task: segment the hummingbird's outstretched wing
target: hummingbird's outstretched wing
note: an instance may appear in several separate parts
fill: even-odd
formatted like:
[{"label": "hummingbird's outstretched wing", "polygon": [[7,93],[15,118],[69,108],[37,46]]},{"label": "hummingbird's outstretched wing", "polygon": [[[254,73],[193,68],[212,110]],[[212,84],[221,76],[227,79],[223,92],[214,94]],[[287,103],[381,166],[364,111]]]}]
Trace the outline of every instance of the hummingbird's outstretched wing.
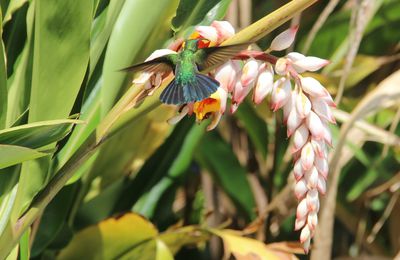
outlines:
[{"label": "hummingbird's outstretched wing", "polygon": [[236,55],[241,51],[246,49],[251,43],[243,43],[245,44],[240,44],[223,46],[204,48],[198,50],[196,54],[196,62],[200,71],[211,67],[221,65]]},{"label": "hummingbird's outstretched wing", "polygon": [[121,71],[136,72],[142,71],[149,72],[166,72],[174,69],[174,67],[176,63],[177,57],[178,59],[177,54],[170,54],[163,56],[141,63],[137,64],[121,69]]},{"label": "hummingbird's outstretched wing", "polygon": [[169,104],[180,105],[194,102],[206,99],[213,93],[216,92],[219,86],[219,82],[208,76],[198,73],[196,73],[193,81],[185,83],[180,82],[175,79],[169,83],[169,84],[163,91],[160,96],[160,100],[164,103]]}]

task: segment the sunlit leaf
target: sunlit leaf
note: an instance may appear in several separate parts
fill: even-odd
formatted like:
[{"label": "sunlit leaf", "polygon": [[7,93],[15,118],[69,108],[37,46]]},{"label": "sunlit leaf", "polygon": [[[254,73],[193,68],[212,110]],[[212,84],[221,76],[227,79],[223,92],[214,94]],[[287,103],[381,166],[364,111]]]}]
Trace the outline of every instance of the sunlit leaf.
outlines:
[{"label": "sunlit leaf", "polygon": [[39,151],[20,146],[8,145],[6,145],[0,144],[0,169],[4,168],[30,160],[42,157],[48,155],[45,153],[39,152]]}]

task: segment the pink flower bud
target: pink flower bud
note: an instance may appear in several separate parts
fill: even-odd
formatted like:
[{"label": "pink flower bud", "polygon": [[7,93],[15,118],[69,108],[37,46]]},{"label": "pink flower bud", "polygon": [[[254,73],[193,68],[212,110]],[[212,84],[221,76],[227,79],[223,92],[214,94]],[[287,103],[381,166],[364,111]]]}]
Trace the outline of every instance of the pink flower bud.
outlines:
[{"label": "pink flower bud", "polygon": [[215,78],[220,84],[227,92],[232,92],[234,88],[236,79],[237,72],[234,64],[232,61],[228,61],[218,68],[215,74]]},{"label": "pink flower bud", "polygon": [[312,212],[310,213],[309,214],[307,219],[307,223],[310,229],[311,230],[315,230],[316,227],[318,223],[318,219],[317,212]]},{"label": "pink flower bud", "polygon": [[198,32],[201,37],[206,39],[213,43],[218,43],[218,33],[216,28],[211,26],[197,26],[195,30]]},{"label": "pink flower bud", "polygon": [[299,60],[304,59],[306,56],[300,53],[296,52],[291,52],[287,54],[286,57],[291,60],[292,63],[294,63]]},{"label": "pink flower bud", "polygon": [[[283,107],[283,123],[286,124],[290,113],[294,108],[295,110],[293,102],[286,102],[286,103]],[[272,108],[272,103],[271,106]]]},{"label": "pink flower bud", "polygon": [[318,179],[318,183],[317,188],[319,192],[323,195],[326,193],[326,181],[322,175],[320,174],[319,173]]},{"label": "pink flower bud", "polygon": [[310,57],[306,57],[303,59],[298,60],[293,63],[294,66],[299,67],[305,70],[310,71],[316,71],[329,64],[329,61],[327,60],[316,57],[308,56]]},{"label": "pink flower bud", "polygon": [[302,230],[300,236],[300,242],[303,243],[311,238],[310,235],[311,237],[311,233],[308,225],[306,225]]},{"label": "pink flower bud", "polygon": [[305,240],[302,244],[303,244],[304,253],[307,254],[308,254],[310,249],[311,237],[309,237],[309,238]]},{"label": "pink flower bud", "polygon": [[[303,121],[302,119],[298,113],[296,109],[292,109],[292,110],[289,115],[287,122],[287,135],[289,138],[298,127],[302,122]],[[294,93],[293,91],[292,96]]]},{"label": "pink flower bud", "polygon": [[218,38],[218,43],[221,43],[229,38],[231,38],[235,33],[235,31],[233,27],[229,22],[225,21],[213,21],[211,25],[213,27],[217,30]]},{"label": "pink flower bud", "polygon": [[324,141],[322,139],[318,140],[314,138],[312,138],[311,141],[311,143],[313,147],[315,153],[318,157],[322,158],[326,158],[327,156],[326,146]]},{"label": "pink flower bud", "polygon": [[276,62],[275,67],[275,71],[278,75],[285,76],[288,72],[288,60],[285,58],[279,58]]},{"label": "pink flower bud", "polygon": [[226,109],[227,99],[228,99],[228,95],[227,91],[223,88],[222,87],[218,87],[217,92],[220,99],[220,111],[218,111],[222,114],[224,114]]},{"label": "pink flower bud", "polygon": [[302,165],[304,171],[308,171],[312,168],[314,161],[314,156],[315,158],[314,152],[312,146],[310,142],[307,142],[304,146],[301,151],[301,156],[300,158]]},{"label": "pink flower bud", "polygon": [[295,185],[294,192],[298,200],[303,199],[306,194],[308,190],[307,185],[307,184],[304,178],[301,178]]},{"label": "pink flower bud", "polygon": [[308,210],[313,212],[317,212],[319,209],[319,204],[318,191],[315,189],[313,189],[307,192],[306,199]]},{"label": "pink flower bud", "polygon": [[234,89],[232,99],[232,103],[238,104],[238,105],[242,103],[244,99],[247,95],[250,92],[251,88],[250,86],[245,86],[241,84],[241,81],[237,81]]},{"label": "pink flower bud", "polygon": [[302,77],[300,78],[302,86],[301,84],[301,86],[304,91],[314,97],[323,97],[330,96],[330,95],[327,90],[323,87],[319,81],[311,77]]},{"label": "pink flower bud", "polygon": [[271,99],[271,107],[274,112],[285,105],[290,100],[291,94],[291,84],[289,79],[285,78],[281,78],[275,82],[273,87]]},{"label": "pink flower bud", "polygon": [[254,59],[249,59],[244,66],[242,70],[241,82],[243,86],[249,86],[256,78],[258,74],[258,70],[259,66],[257,61]]},{"label": "pink flower bud", "polygon": [[302,219],[306,218],[306,217],[308,213],[308,208],[307,201],[306,199],[302,199],[299,203],[297,207],[296,214],[296,219]]},{"label": "pink flower bud", "polygon": [[311,103],[307,96],[301,91],[300,92],[296,97],[296,108],[301,118],[304,118],[308,116],[311,110]]},{"label": "pink flower bud", "polygon": [[336,121],[332,113],[331,109],[325,100],[320,98],[311,98],[312,107],[314,112],[318,115],[331,123],[335,124],[336,122]]},{"label": "pink flower bud", "polygon": [[293,152],[295,152],[302,148],[308,140],[309,136],[309,131],[307,127],[303,124],[301,124],[297,129],[294,134],[293,140],[294,144],[294,148]]},{"label": "pink flower bud", "polygon": [[327,179],[328,171],[329,171],[327,159],[326,158],[316,157],[314,161],[314,164],[316,168],[322,176],[326,179]]},{"label": "pink flower bud", "polygon": [[306,119],[307,126],[309,129],[313,137],[314,138],[318,140],[324,138],[325,134],[324,133],[324,127],[319,117],[312,111],[311,111]]},{"label": "pink flower bud", "polygon": [[304,171],[301,164],[301,160],[297,160],[295,164],[293,170],[294,176],[297,182],[298,181],[303,177],[304,174]]},{"label": "pink flower bud", "polygon": [[296,218],[295,223],[295,229],[296,231],[301,229],[306,223],[307,218],[305,217],[302,219],[300,219]]},{"label": "pink flower bud", "polygon": [[307,186],[310,189],[315,189],[317,187],[318,181],[318,172],[316,168],[314,167],[312,167],[311,170],[310,170],[305,173],[304,179],[306,180]]},{"label": "pink flower bud", "polygon": [[294,41],[298,28],[298,26],[294,26],[284,31],[274,38],[273,41],[272,41],[269,49],[275,51],[280,51],[288,48]]},{"label": "pink flower bud", "polygon": [[265,69],[259,73],[257,81],[254,91],[253,98],[254,103],[257,104],[261,103],[264,98],[272,91],[273,85],[273,73],[272,66],[269,64],[264,63],[264,64],[259,67]]}]

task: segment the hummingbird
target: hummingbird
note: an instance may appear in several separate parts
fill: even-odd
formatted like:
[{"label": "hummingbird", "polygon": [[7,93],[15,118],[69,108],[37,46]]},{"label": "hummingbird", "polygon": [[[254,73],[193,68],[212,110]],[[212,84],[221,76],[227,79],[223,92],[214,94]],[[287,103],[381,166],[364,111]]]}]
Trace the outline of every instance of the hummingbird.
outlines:
[{"label": "hummingbird", "polygon": [[220,84],[214,79],[206,75],[200,73],[200,71],[214,67],[222,64],[234,56],[239,52],[247,48],[251,43],[215,47],[199,48],[199,42],[203,39],[191,39],[185,41],[181,51],[175,54],[169,54],[141,63],[122,69],[124,71],[136,72],[140,71],[153,72],[166,72],[172,70],[174,73],[174,78],[163,91],[160,96],[160,101],[167,104],[180,105],[202,100],[207,98],[216,91]]}]

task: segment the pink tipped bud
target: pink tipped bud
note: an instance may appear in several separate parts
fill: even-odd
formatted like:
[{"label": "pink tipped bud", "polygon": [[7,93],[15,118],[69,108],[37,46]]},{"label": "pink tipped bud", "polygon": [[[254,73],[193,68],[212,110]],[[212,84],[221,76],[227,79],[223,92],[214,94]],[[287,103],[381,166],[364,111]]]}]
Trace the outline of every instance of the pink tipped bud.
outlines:
[{"label": "pink tipped bud", "polygon": [[302,148],[306,143],[308,141],[309,135],[309,131],[307,127],[303,124],[301,124],[297,129],[294,134],[293,141],[294,145],[294,149],[293,152],[295,152]]},{"label": "pink tipped bud", "polygon": [[308,190],[307,185],[307,184],[304,178],[301,178],[295,185],[294,192],[296,196],[297,199],[299,200],[305,197],[306,194]]},{"label": "pink tipped bud", "polygon": [[301,160],[297,160],[295,163],[293,170],[294,176],[296,180],[297,181],[298,181],[302,178],[304,174],[304,170],[302,169]]},{"label": "pink tipped bud", "polygon": [[298,28],[298,26],[294,26],[284,31],[274,38],[273,41],[272,41],[269,49],[275,51],[280,51],[288,48],[294,41]]},{"label": "pink tipped bud", "polygon": [[[293,102],[286,102],[286,103],[283,107],[283,123],[286,124],[290,113],[294,108],[295,110]],[[271,106],[272,108],[272,103]]]},{"label": "pink tipped bud", "polygon": [[325,134],[324,131],[324,127],[318,115],[311,111],[306,119],[306,123],[313,137],[314,138],[318,140],[324,138]]},{"label": "pink tipped bud", "polygon": [[232,92],[234,88],[237,74],[235,66],[233,62],[229,61],[224,64],[218,68],[215,74],[215,78],[220,84],[227,92]]},{"label": "pink tipped bud", "polygon": [[327,123],[326,122],[322,122],[323,130],[323,138],[328,145],[331,146],[332,146],[332,138],[331,131]]},{"label": "pink tipped bud", "polygon": [[327,179],[329,169],[328,167],[328,163],[326,158],[324,158],[316,157],[314,163],[314,164],[316,168],[322,176],[326,179]]},{"label": "pink tipped bud", "polygon": [[319,208],[319,202],[318,191],[315,189],[308,191],[308,192],[306,196],[306,200],[307,206],[309,211],[314,212],[318,212]]},{"label": "pink tipped bud", "polygon": [[213,43],[218,43],[218,33],[216,28],[211,26],[198,26],[197,25],[196,30],[202,38],[204,38],[208,40]]},{"label": "pink tipped bud", "polygon": [[222,87],[218,87],[217,92],[220,99],[220,111],[218,111],[222,114],[224,114],[226,109],[227,99],[228,99],[228,95],[227,91],[223,88]]},{"label": "pink tipped bud", "polygon": [[302,243],[303,245],[304,253],[307,254],[308,254],[310,249],[311,237],[309,238]]},{"label": "pink tipped bud", "polygon": [[301,229],[306,223],[307,218],[306,217],[302,219],[297,219],[296,217],[295,224],[295,229],[296,231]]},{"label": "pink tipped bud", "polygon": [[229,38],[231,38],[235,33],[235,31],[232,25],[227,21],[213,21],[211,25],[213,27],[217,30],[218,38],[218,43],[221,43]]},{"label": "pink tipped bud", "polygon": [[285,105],[290,99],[291,101],[291,84],[289,79],[285,78],[281,78],[275,82],[273,87],[271,99],[271,107],[274,112]]},{"label": "pink tipped bud", "polygon": [[239,103],[240,105],[248,93],[249,89],[250,88],[244,87],[241,83],[241,81],[237,81],[235,85],[234,92],[233,90],[232,102],[239,105]]},{"label": "pink tipped bud", "polygon": [[327,90],[323,87],[319,81],[311,77],[301,77],[301,86],[304,91],[310,95],[314,97],[323,97],[330,96],[330,95]]},{"label": "pink tipped bud", "polygon": [[312,107],[315,113],[318,115],[331,123],[335,124],[336,122],[330,107],[324,99],[318,98],[311,98]]},{"label": "pink tipped bud", "polygon": [[273,85],[273,73],[272,66],[268,64],[268,65],[264,63],[261,67],[264,68],[265,66],[265,69],[259,74],[256,85],[254,90],[253,99],[254,103],[258,104],[261,103],[264,98],[272,91]]},{"label": "pink tipped bud", "polygon": [[256,78],[258,74],[258,70],[259,66],[258,62],[254,59],[249,59],[244,66],[242,70],[241,82],[243,86],[248,86],[255,81]]},{"label": "pink tipped bud", "polygon": [[317,188],[319,192],[323,195],[326,193],[326,181],[322,175],[320,174],[319,173],[318,179],[318,183]]},{"label": "pink tipped bud", "polygon": [[310,229],[310,230],[314,231],[318,223],[318,219],[317,212],[313,212],[309,213],[309,214],[307,218],[307,223]]},{"label": "pink tipped bud", "polygon": [[311,141],[311,143],[313,147],[315,153],[318,157],[322,158],[326,158],[327,156],[326,146],[324,141],[322,139],[318,140],[314,138],[312,138]]},{"label": "pink tipped bud", "polygon": [[304,118],[308,116],[311,110],[311,103],[307,96],[301,91],[297,96],[296,99],[296,108],[301,118]]},{"label": "pink tipped bud", "polygon": [[239,105],[236,103],[232,103],[230,107],[230,113],[233,114],[235,113],[238,108]]},{"label": "pink tipped bud", "polygon": [[296,109],[293,109],[290,113],[287,122],[287,136],[289,137],[293,134],[302,122],[302,119],[299,114],[298,114]]},{"label": "pink tipped bud", "polygon": [[278,75],[285,76],[288,72],[288,60],[285,58],[279,58],[276,62],[275,67],[275,71]]},{"label": "pink tipped bud", "polygon": [[304,171],[308,171],[312,168],[314,161],[314,156],[315,158],[314,152],[312,146],[310,142],[307,142],[304,146],[301,151],[301,156],[300,158],[302,165]]},{"label": "pink tipped bud", "polygon": [[298,205],[296,211],[296,219],[305,219],[308,213],[308,208],[307,201],[306,199],[302,199]]},{"label": "pink tipped bud", "polygon": [[305,175],[304,179],[306,180],[307,186],[309,189],[313,189],[317,188],[318,180],[318,172],[316,168],[314,167],[312,167],[312,169],[306,172]]},{"label": "pink tipped bud", "polygon": [[291,52],[287,54],[286,57],[291,60],[292,63],[298,62],[297,61],[305,58],[306,56],[300,53],[296,52]]},{"label": "pink tipped bud", "polygon": [[303,243],[307,241],[308,239],[309,241],[311,237],[311,233],[308,225],[306,225],[302,230],[300,236],[300,242]]},{"label": "pink tipped bud", "polygon": [[310,71],[316,71],[329,64],[329,61],[327,60],[316,57],[309,56],[299,60],[293,63],[294,66],[299,67],[305,70]]}]

